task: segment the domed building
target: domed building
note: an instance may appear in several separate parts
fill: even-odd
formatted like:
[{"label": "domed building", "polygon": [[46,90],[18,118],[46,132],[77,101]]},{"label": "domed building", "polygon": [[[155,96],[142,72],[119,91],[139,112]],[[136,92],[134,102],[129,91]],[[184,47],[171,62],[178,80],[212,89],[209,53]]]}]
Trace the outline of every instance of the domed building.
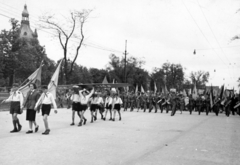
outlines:
[{"label": "domed building", "polygon": [[38,37],[37,31],[36,28],[34,32],[33,32],[30,27],[29,16],[28,9],[27,11],[27,6],[25,3],[24,9],[22,13],[22,18],[20,30],[19,38],[23,38],[28,40],[33,39],[37,39]]}]

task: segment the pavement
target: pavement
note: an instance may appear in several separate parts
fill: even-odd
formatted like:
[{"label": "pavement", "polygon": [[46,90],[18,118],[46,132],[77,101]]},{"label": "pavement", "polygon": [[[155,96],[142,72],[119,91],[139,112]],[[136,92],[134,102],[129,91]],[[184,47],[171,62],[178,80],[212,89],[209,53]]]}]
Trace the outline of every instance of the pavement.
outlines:
[{"label": "pavement", "polygon": [[[26,134],[28,127],[28,122],[25,120],[26,112],[19,116],[20,121],[23,127],[21,131],[17,133],[9,133],[12,128],[11,114],[5,111],[0,113],[0,165],[7,165],[85,165],[136,165],[146,165],[150,164],[155,165],[220,165],[239,165],[240,159],[240,128],[240,116],[234,116],[226,117],[223,113],[216,117],[212,112],[207,116],[203,114],[199,116],[196,111],[191,115],[187,112],[180,114],[179,110],[173,117],[165,113],[148,113],[140,111],[126,112],[122,112],[122,119],[120,122],[116,116],[116,122],[100,120],[98,114],[98,119],[95,123],[90,123],[90,112],[86,111],[87,124],[81,127],[76,126],[70,126],[72,113],[70,109],[59,109],[57,114],[51,113],[48,120],[51,131],[49,135],[42,135],[44,128],[41,113],[37,114],[37,122],[40,126],[39,132],[31,134]],[[78,116],[75,116],[77,122],[79,121]]]}]

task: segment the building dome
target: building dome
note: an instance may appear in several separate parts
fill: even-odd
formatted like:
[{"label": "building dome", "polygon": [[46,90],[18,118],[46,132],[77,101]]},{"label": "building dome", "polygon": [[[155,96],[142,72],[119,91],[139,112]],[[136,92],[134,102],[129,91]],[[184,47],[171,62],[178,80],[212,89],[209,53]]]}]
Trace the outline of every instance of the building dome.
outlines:
[{"label": "building dome", "polygon": [[28,17],[29,15],[29,13],[28,13],[26,4],[25,3],[24,9],[22,13],[23,18],[24,17]]}]

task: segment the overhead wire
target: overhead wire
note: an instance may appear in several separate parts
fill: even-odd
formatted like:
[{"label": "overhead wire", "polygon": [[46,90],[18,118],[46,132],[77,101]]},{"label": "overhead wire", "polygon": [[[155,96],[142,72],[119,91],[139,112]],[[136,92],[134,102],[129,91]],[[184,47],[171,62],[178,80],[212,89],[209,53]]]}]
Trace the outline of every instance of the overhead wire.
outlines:
[{"label": "overhead wire", "polygon": [[[201,11],[201,12],[203,15],[205,19],[205,21],[206,21],[209,28],[214,37],[214,38],[216,41],[220,49],[225,57],[229,63],[230,64],[231,63],[227,57],[220,44],[217,38],[210,25],[210,23],[209,23],[207,18],[206,17],[206,16],[202,10],[202,9],[198,0],[196,0]],[[227,67],[229,67],[228,64]]]},{"label": "overhead wire", "polygon": [[227,67],[228,71],[230,74],[231,76],[231,71],[230,73],[228,66],[221,57],[222,56],[219,56],[217,52],[213,49],[211,44],[201,29],[195,19],[192,15],[191,13],[185,4],[183,0],[182,1],[182,2],[184,6],[194,22],[201,33],[202,35],[205,39],[209,45],[210,47],[214,52],[217,56],[220,61]]},{"label": "overhead wire", "polygon": [[[95,44],[90,42],[86,42],[82,44],[85,46],[90,47],[101,50],[111,52],[117,53],[121,53],[123,52],[115,49],[107,48],[106,46],[102,46],[98,44]],[[38,29],[37,25],[36,27],[35,25],[37,24],[35,20],[31,20],[31,23],[33,23],[33,25],[30,25],[34,28],[44,32],[52,35],[56,35],[56,34],[42,29]],[[15,13],[11,13],[10,11],[6,11],[6,9],[0,8],[1,11],[2,9],[2,12],[5,12],[12,16],[13,15],[15,15],[17,17]],[[80,42],[75,40],[77,39],[72,39],[70,40],[76,43],[78,43]],[[12,18],[3,14],[0,14],[8,18]],[[34,17],[33,13],[32,15],[31,13],[31,18],[33,14],[33,18]],[[8,7],[12,9],[10,6]],[[0,7],[2,7],[1,5]]]}]

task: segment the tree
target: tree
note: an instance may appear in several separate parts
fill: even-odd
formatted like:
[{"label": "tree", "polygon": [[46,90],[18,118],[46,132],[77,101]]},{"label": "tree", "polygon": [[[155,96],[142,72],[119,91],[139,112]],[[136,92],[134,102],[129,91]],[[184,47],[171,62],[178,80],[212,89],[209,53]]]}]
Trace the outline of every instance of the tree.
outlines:
[{"label": "tree", "polygon": [[[50,60],[47,56],[45,52],[44,46],[41,46],[36,38],[19,38],[19,28],[20,26],[18,21],[14,19],[9,19],[12,26],[11,30],[2,30],[0,34],[1,41],[0,44],[0,49],[1,67],[0,65],[1,78],[5,79],[0,85],[7,86],[11,86],[14,81],[19,83],[23,82],[26,78],[38,68],[42,60],[44,60],[44,66],[42,69],[42,82],[47,84],[50,79],[52,74],[54,70],[54,62]],[[7,83],[8,80],[8,85]]]},{"label": "tree", "polygon": [[193,84],[197,83],[196,84],[196,86],[205,86],[208,81],[209,77],[209,72],[207,72],[199,70],[200,71],[195,72],[191,72],[190,74],[190,78],[191,78]]},{"label": "tree", "polygon": [[103,80],[105,76],[108,77],[109,77],[107,70],[92,68],[90,68],[89,71],[91,75],[92,78],[92,82],[95,83],[102,83]]},{"label": "tree", "polygon": [[[44,23],[44,24],[39,25],[43,28],[53,30],[53,36],[58,38],[58,39],[63,50],[63,57],[65,62],[64,65],[64,69],[65,83],[68,84],[69,82],[69,78],[73,72],[74,64],[79,55],[79,51],[83,43],[84,39],[84,37],[83,28],[92,10],[81,10],[83,11],[78,11],[70,12],[70,18],[64,18],[67,20],[63,21],[59,21],[54,15],[46,15],[42,17],[41,17],[40,21]],[[68,63],[70,47],[70,40],[76,39],[78,39],[71,43],[71,47],[75,46],[75,52],[74,57],[70,64]],[[70,68],[67,66],[70,65]]]},{"label": "tree", "polygon": [[[166,83],[167,88],[176,88],[176,89],[181,91],[184,80],[184,75],[183,68],[181,64],[172,64],[168,62],[167,62],[163,64],[161,68],[155,68],[151,76],[153,80],[154,81],[155,81],[158,88],[160,89],[160,86],[162,89],[165,85]],[[153,89],[153,83],[151,83],[152,85],[151,89]]]},{"label": "tree", "polygon": [[[131,56],[127,58],[126,73],[126,77],[127,83],[129,83],[134,85],[138,84],[138,86],[143,85],[143,86],[146,90],[148,87],[148,82],[149,76],[148,72],[141,68],[142,66],[145,62],[134,57]],[[124,82],[125,78],[124,77],[124,66],[125,62],[124,58],[120,59],[120,58],[113,54],[110,55],[110,60],[108,68],[107,66],[107,70],[109,73],[110,79],[114,79],[118,82]]]}]

